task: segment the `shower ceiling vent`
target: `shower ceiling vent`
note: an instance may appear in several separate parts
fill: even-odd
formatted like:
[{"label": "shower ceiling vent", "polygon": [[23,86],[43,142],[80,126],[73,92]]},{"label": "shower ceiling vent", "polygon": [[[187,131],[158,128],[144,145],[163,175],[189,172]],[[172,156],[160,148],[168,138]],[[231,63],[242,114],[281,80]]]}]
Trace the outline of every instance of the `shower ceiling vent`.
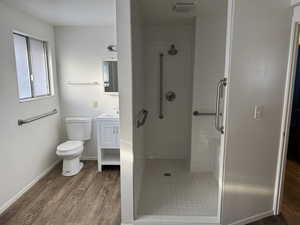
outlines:
[{"label": "shower ceiling vent", "polygon": [[173,7],[173,11],[180,13],[187,13],[191,12],[196,8],[197,0],[192,0],[188,1],[179,1],[174,3]]}]

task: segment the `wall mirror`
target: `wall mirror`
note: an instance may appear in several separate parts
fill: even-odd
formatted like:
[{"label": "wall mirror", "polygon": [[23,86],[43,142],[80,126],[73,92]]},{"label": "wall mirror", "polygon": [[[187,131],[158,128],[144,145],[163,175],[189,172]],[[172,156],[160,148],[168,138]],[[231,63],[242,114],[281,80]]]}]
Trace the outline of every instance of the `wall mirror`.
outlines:
[{"label": "wall mirror", "polygon": [[108,60],[104,60],[103,63],[103,73],[104,91],[106,93],[117,93],[119,92],[118,83],[118,71],[117,64],[118,66],[118,61],[114,59],[110,59]]}]

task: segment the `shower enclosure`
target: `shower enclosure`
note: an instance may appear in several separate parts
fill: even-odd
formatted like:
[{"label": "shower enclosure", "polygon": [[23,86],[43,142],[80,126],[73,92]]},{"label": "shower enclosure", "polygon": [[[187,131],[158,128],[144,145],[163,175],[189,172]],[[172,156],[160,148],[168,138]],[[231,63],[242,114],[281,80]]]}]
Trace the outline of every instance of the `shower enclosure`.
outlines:
[{"label": "shower enclosure", "polygon": [[141,0],[132,2],[132,14],[134,23],[132,27],[133,40],[133,73],[141,75],[133,79],[135,87],[140,90],[140,96],[133,96],[135,115],[140,115],[139,110],[144,109],[150,112],[144,126],[133,130],[134,135],[133,142],[138,147],[134,152],[134,212],[136,220],[143,221],[149,219],[167,220],[180,216],[185,221],[218,222],[220,217],[220,202],[222,165],[221,136],[223,132],[223,107],[226,83],[224,76],[225,61],[227,1],[210,1],[199,7],[196,1],[177,3],[171,0],[162,1],[158,0]]},{"label": "shower enclosure", "polygon": [[[273,204],[276,161],[279,125],[275,122],[280,120],[280,110],[278,100],[283,98],[274,87],[274,83],[279,87],[286,66],[283,51],[285,47],[282,31],[288,27],[289,4],[281,0],[178,0],[119,0],[117,3],[120,100],[121,138],[121,173],[122,225],[170,225],[245,224],[273,214]],[[252,113],[256,104],[265,105],[269,116],[260,120],[254,119]]]}]

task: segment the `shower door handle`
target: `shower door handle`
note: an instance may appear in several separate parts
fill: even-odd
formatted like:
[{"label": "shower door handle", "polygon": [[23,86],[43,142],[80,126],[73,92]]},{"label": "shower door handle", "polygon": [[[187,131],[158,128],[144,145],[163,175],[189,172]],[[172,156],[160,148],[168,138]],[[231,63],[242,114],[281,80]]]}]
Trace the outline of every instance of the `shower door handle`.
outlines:
[{"label": "shower door handle", "polygon": [[224,134],[224,127],[220,122],[220,118],[221,114],[220,110],[221,104],[221,99],[222,97],[223,89],[227,84],[227,79],[225,78],[223,79],[222,79],[218,82],[217,89],[216,106],[215,126],[215,128],[222,134]]}]

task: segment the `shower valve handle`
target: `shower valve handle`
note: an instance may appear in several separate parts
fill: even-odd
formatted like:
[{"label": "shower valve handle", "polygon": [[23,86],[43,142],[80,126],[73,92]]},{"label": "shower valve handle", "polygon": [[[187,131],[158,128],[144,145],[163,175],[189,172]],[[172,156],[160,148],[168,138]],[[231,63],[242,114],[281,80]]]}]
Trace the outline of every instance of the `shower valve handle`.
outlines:
[{"label": "shower valve handle", "polygon": [[166,100],[170,102],[173,102],[176,98],[176,93],[172,91],[168,91],[165,95]]}]

